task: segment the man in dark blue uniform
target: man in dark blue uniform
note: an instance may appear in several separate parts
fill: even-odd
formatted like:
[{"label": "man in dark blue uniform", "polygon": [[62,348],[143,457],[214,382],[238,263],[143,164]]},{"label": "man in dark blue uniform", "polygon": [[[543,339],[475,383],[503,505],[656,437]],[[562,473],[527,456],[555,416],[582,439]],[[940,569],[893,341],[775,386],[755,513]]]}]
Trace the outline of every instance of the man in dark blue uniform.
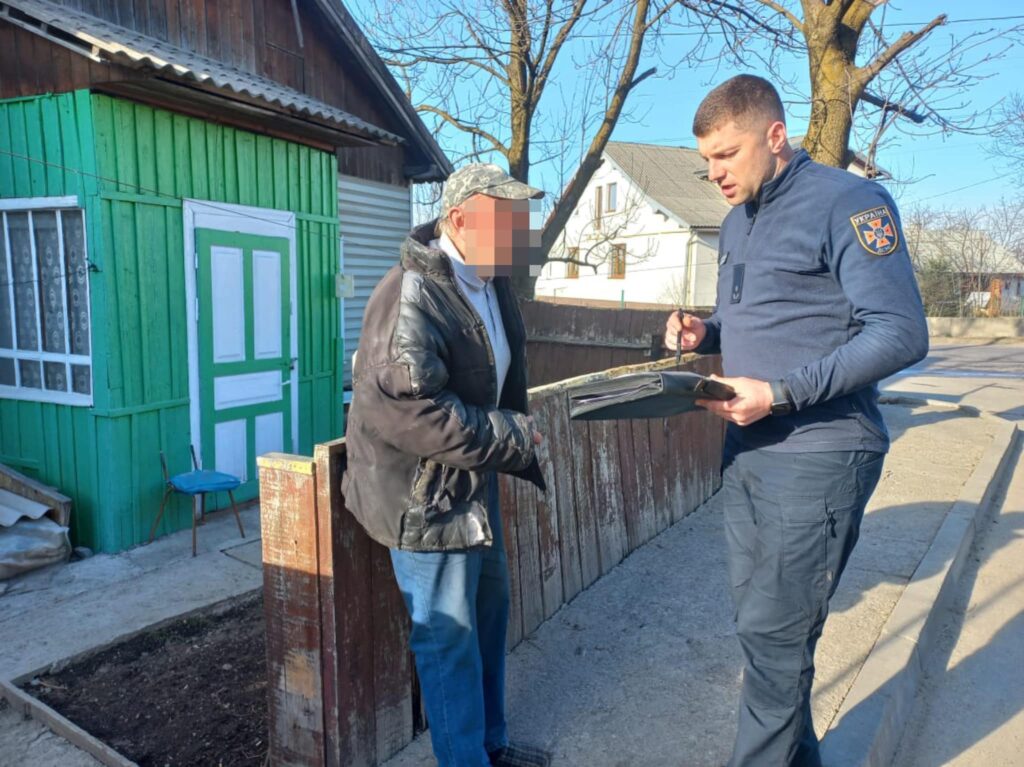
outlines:
[{"label": "man in dark blue uniform", "polygon": [[821,762],[810,709],[814,651],[825,622],[829,602],[857,539],[865,506],[879,479],[889,438],[877,402],[877,382],[925,357],[928,348],[927,325],[894,201],[881,186],[846,171],[816,164],[805,152],[790,149],[781,100],[771,84],[758,77],[742,74],[715,88],[700,105],[693,124],[699,151],[708,162],[709,176],[732,206],[720,233],[717,306],[707,320],[676,312],[666,324],[666,346],[723,356],[724,380],[738,392],[733,400],[700,404],[729,422],[724,453],[722,493],[730,577],[745,667],[737,736],[730,767],[819,766]]}]

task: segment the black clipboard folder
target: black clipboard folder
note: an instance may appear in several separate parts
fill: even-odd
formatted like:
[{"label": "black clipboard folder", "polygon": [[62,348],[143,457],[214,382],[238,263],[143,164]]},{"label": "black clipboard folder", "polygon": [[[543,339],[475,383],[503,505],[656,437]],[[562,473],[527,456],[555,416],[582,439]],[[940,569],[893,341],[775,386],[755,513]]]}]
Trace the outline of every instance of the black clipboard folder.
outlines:
[{"label": "black clipboard folder", "polygon": [[693,410],[697,399],[729,400],[735,395],[734,389],[725,384],[693,372],[649,372],[625,375],[605,380],[582,384],[569,388],[570,417],[575,420],[610,420],[666,417]]}]

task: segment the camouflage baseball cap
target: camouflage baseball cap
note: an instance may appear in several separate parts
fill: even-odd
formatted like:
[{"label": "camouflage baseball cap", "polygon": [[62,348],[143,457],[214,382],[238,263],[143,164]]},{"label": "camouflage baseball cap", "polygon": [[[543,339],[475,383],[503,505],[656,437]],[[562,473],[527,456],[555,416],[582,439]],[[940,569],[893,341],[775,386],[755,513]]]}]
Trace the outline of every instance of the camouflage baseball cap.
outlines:
[{"label": "camouflage baseball cap", "polygon": [[514,179],[497,165],[476,163],[463,166],[450,175],[447,180],[442,197],[442,210],[446,211],[461,204],[470,197],[478,193],[497,198],[519,200],[542,197],[544,192]]}]

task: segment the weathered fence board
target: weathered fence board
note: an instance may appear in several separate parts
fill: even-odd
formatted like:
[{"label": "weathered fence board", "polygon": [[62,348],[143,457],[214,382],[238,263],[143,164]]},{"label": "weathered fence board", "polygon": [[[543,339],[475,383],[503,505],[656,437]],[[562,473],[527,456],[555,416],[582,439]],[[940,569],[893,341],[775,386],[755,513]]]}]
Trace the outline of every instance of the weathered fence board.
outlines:
[{"label": "weathered fence board", "polygon": [[574,494],[574,464],[566,393],[558,392],[542,399],[546,410],[548,461],[544,468],[549,500],[555,506],[559,532],[559,561],[561,572],[563,602],[568,602],[583,589],[580,562],[580,544],[576,500]]},{"label": "weathered fence board", "polygon": [[507,559],[509,564],[510,598],[510,610],[507,643],[509,648],[516,646],[523,637],[523,611],[521,601],[521,593],[519,567],[519,552],[517,528],[518,513],[508,513],[508,510],[517,509],[517,482],[503,481],[499,483],[499,503],[503,511],[502,520]]},{"label": "weathered fence board", "polygon": [[317,548],[315,465],[310,459],[272,454],[260,459],[262,542],[268,667],[267,674],[270,733],[270,758],[274,765],[325,764],[324,716],[321,674],[323,670],[320,601]]},{"label": "weathered fence board", "polygon": [[[531,386],[541,386],[614,367],[651,362],[667,355],[663,348],[664,326],[672,307],[637,309],[612,309],[601,307],[561,304],[540,300],[522,302],[522,310],[528,333],[528,354]],[[695,315],[707,316],[706,310],[694,310]]]},{"label": "weathered fence board", "polygon": [[[370,540],[345,507],[339,484],[345,465],[345,444],[344,440],[318,445],[314,459],[273,454],[260,459],[272,765],[378,765],[404,746],[423,723],[423,712],[408,645],[409,622],[386,549]],[[540,494],[532,485],[503,475],[498,485],[510,578],[510,648],[631,552],[696,507],[716,488],[723,430],[719,420],[704,412],[651,421],[570,422],[565,383],[531,390],[531,407],[545,440],[540,451],[548,494]],[[623,314],[616,332],[635,332],[640,315]],[[716,361],[687,359],[683,368],[713,372]],[[657,365],[670,370],[671,360]]]},{"label": "weathered fence board", "polygon": [[572,422],[570,429],[574,487],[575,505],[577,516],[582,582],[583,588],[589,587],[600,577],[601,571],[598,538],[597,502],[593,489],[594,462],[592,454],[589,424],[585,422]]},{"label": "weathered fence board", "polygon": [[548,492],[543,494],[535,488],[529,488],[535,497],[537,519],[541,591],[543,599],[543,619],[550,617],[564,602],[560,541],[561,535],[558,513],[558,497],[555,466],[551,458],[552,425],[559,421],[558,397],[555,395],[535,400],[533,408],[538,430],[544,435],[544,440],[539,448],[539,456]]}]

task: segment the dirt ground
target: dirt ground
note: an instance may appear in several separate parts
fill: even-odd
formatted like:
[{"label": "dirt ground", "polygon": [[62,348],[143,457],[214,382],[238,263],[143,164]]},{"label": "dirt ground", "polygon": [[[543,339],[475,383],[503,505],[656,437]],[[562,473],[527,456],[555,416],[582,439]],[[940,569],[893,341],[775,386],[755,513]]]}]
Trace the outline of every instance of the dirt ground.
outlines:
[{"label": "dirt ground", "polygon": [[26,689],[84,729],[142,767],[263,765],[267,751],[265,635],[262,600],[254,597],[220,614],[188,618],[121,643],[52,675],[42,676],[26,685]]}]

